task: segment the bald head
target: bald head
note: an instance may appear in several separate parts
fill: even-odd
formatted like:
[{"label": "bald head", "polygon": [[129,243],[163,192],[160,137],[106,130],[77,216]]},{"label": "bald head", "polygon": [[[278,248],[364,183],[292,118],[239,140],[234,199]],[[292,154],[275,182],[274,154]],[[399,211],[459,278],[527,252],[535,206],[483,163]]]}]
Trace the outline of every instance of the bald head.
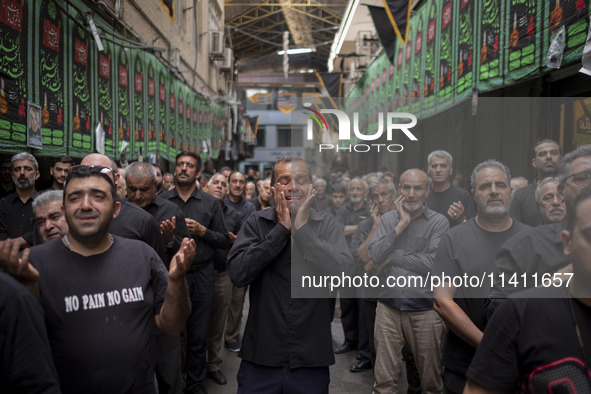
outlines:
[{"label": "bald head", "polygon": [[97,166],[107,167],[111,168],[111,159],[105,155],[100,154],[96,153],[92,153],[83,158],[81,162],[81,165]]},{"label": "bald head", "polygon": [[400,177],[399,190],[400,196],[404,198],[403,203],[403,207],[410,213],[413,218],[421,214],[423,210],[425,200],[429,193],[429,180],[427,175],[424,171],[417,169],[411,169],[404,172]]},{"label": "bald head", "polygon": [[115,184],[117,187],[119,180],[120,176],[117,172],[117,166],[115,162],[111,159],[105,155],[96,153],[92,153],[83,158],[80,164],[83,165],[92,166],[107,167],[112,169],[111,175],[113,178]]}]

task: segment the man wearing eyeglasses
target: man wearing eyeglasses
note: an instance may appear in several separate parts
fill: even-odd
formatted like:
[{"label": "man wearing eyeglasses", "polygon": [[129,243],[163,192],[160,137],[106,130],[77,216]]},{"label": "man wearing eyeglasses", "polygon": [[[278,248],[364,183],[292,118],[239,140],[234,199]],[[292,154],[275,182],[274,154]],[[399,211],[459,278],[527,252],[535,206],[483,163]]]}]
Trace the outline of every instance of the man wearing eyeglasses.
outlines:
[{"label": "man wearing eyeglasses", "polygon": [[550,139],[545,139],[535,143],[533,149],[532,167],[536,170],[537,179],[527,186],[515,192],[510,212],[511,217],[523,223],[533,227],[542,224],[542,216],[537,206],[535,198],[535,191],[537,186],[544,178],[556,176],[557,167],[561,157],[559,144],[555,141]]},{"label": "man wearing eyeglasses", "polygon": [[193,307],[191,314],[187,322],[186,379],[185,393],[207,393],[203,384],[206,374],[206,341],[209,321],[214,293],[215,275],[213,262],[216,249],[225,249],[230,247],[230,239],[225,227],[221,206],[215,198],[205,193],[196,187],[196,180],[200,176],[202,168],[201,158],[193,152],[183,151],[176,156],[176,188],[162,194],[163,197],[178,205],[184,212],[189,232],[195,241],[199,252],[187,277],[190,289],[190,296]]}]

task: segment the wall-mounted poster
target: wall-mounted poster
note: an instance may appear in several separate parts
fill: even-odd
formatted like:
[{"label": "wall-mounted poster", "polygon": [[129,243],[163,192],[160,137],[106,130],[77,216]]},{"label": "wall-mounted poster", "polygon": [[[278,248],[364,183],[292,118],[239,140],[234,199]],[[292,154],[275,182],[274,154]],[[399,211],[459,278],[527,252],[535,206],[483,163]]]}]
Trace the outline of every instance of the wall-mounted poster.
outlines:
[{"label": "wall-mounted poster", "polygon": [[168,74],[166,68],[159,62],[157,66],[158,74],[158,107],[157,122],[156,126],[158,131],[158,147],[157,151],[163,159],[170,160],[174,158],[174,156],[169,154],[169,149],[168,140],[170,137],[170,126],[168,123],[168,94],[167,90],[168,82]]},{"label": "wall-mounted poster", "polygon": [[134,67],[133,84],[133,99],[134,127],[134,133],[133,137],[134,145],[134,158],[141,154],[145,155],[147,151],[146,147],[145,128],[145,124],[146,120],[144,102],[145,102],[144,63],[144,51],[134,50],[132,54]]},{"label": "wall-mounted poster", "polygon": [[71,120],[72,130],[70,149],[70,154],[81,156],[93,152],[92,137],[93,126],[92,128],[91,94],[90,45],[89,35],[84,29],[80,27],[72,21],[69,25],[71,29],[71,34],[70,49],[72,56],[68,59],[72,70],[70,74],[71,97],[73,109]]},{"label": "wall-mounted poster", "polygon": [[435,111],[436,101],[435,97],[437,73],[438,69],[436,60],[437,60],[438,37],[439,31],[436,26],[437,22],[437,6],[435,1],[432,0],[424,6],[427,11],[426,41],[422,44],[425,46],[424,77],[423,108],[424,114],[429,115]]},{"label": "wall-mounted poster", "polygon": [[536,1],[510,0],[508,8],[505,33],[506,41],[504,54],[505,62],[505,74],[504,83],[507,84],[517,80],[533,77],[540,72],[541,41],[541,36],[542,27],[541,23],[542,9],[542,1]]},{"label": "wall-mounted poster", "polygon": [[488,91],[502,86],[503,82],[503,75],[501,57],[501,43],[504,42],[503,37],[504,25],[503,20],[503,6],[505,2],[502,0],[481,0],[479,11],[480,20],[479,39],[476,41],[479,55],[478,89],[482,91]]},{"label": "wall-mounted poster", "polygon": [[43,149],[43,145],[41,129],[41,106],[29,102],[27,105],[27,146],[36,149]]},{"label": "wall-mounted poster", "polygon": [[[66,53],[65,37],[66,33],[64,16],[53,1],[40,3],[39,28],[39,53],[38,74],[40,101],[42,108],[42,131],[44,142],[43,154],[52,155],[65,154],[71,141],[66,139],[67,133],[71,129],[73,120],[68,112],[69,121],[66,123],[66,111],[72,111],[65,106],[66,100],[66,90],[65,63]],[[72,50],[72,45],[67,49]]]},{"label": "wall-mounted poster", "polygon": [[438,96],[437,103],[438,110],[441,110],[453,103],[455,82],[456,78],[455,65],[457,44],[454,38],[454,29],[455,21],[453,9],[453,0],[443,1],[441,12],[440,26],[441,36],[439,48],[439,68],[438,83],[439,89],[437,95]]},{"label": "wall-mounted poster", "polygon": [[0,28],[2,35],[0,39],[2,48],[0,52],[0,144],[3,150],[16,153],[26,146],[27,102],[28,98],[27,91],[27,78],[29,69],[27,44],[31,38],[29,26],[29,19],[28,2],[9,0],[1,4],[0,13]]},{"label": "wall-mounted poster", "polygon": [[475,4],[475,0],[460,0],[459,4],[458,33],[458,53],[457,78],[456,97],[467,97],[472,94],[472,88],[475,82],[474,64],[475,58],[475,43],[476,25],[475,21],[476,15]]},{"label": "wall-mounted poster", "polygon": [[413,52],[412,83],[412,97],[411,112],[417,114],[421,112],[423,98],[424,68],[424,44],[425,42],[423,38],[425,8],[421,8],[411,21],[410,32],[411,40],[413,43],[414,48]]},{"label": "wall-mounted poster", "polygon": [[546,66],[546,58],[552,34],[562,26],[564,26],[566,31],[565,46],[562,61],[562,66],[571,64],[580,60],[589,28],[589,0],[573,0],[569,1],[561,0],[546,0],[544,8],[544,22],[543,41],[542,64]]},{"label": "wall-mounted poster", "polygon": [[177,153],[177,140],[178,136],[177,131],[176,110],[177,106],[177,87],[175,83],[175,79],[169,76],[168,80],[169,88],[169,117],[168,124],[170,128],[169,140],[169,156],[172,158],[176,157]]},{"label": "wall-mounted poster", "polygon": [[147,96],[146,100],[147,108],[147,115],[146,113],[148,127],[147,128],[147,154],[155,154],[159,160],[159,155],[157,155],[158,145],[157,126],[156,128],[157,104],[156,73],[155,69],[156,59],[151,55],[145,54],[147,73]]},{"label": "wall-mounted poster", "polygon": [[98,69],[97,82],[98,86],[97,95],[97,100],[99,115],[99,120],[105,133],[105,154],[111,157],[115,157],[116,153],[115,147],[116,131],[113,118],[114,109],[113,90],[114,92],[113,78],[117,78],[113,74],[113,61],[112,56],[113,44],[106,43],[102,52],[98,53]]},{"label": "wall-mounted poster", "polygon": [[123,140],[126,144],[125,149],[129,158],[132,154],[133,150],[131,143],[131,105],[129,88],[130,78],[130,61],[128,53],[124,48],[116,45],[117,63],[117,102],[118,124],[117,157],[121,153],[123,146]]}]

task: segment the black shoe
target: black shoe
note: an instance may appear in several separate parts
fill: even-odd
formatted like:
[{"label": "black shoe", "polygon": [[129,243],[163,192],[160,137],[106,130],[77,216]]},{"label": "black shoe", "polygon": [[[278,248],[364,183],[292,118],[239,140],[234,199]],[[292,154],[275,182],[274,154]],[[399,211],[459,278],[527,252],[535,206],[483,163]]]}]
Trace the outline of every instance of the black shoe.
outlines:
[{"label": "black shoe", "polygon": [[356,355],[356,359],[358,360],[362,360],[363,359],[362,355],[358,352]]},{"label": "black shoe", "polygon": [[342,354],[355,350],[356,347],[351,345],[347,343],[345,343],[341,346],[336,348],[335,350],[335,354]]},{"label": "black shoe", "polygon": [[350,369],[350,371],[355,373],[358,372],[362,372],[368,370],[372,368],[371,360],[369,359],[361,359],[357,364],[353,365]]},{"label": "black shoe", "polygon": [[184,393],[187,394],[209,394],[203,385],[204,384],[199,384],[191,390],[185,390]]},{"label": "black shoe", "polygon": [[240,351],[241,346],[239,342],[233,342],[231,343],[225,342],[225,347],[229,350],[236,353]]},{"label": "black shoe", "polygon": [[208,372],[207,373],[207,377],[214,381],[215,383],[219,385],[223,385],[227,384],[227,379],[225,375],[219,370]]}]

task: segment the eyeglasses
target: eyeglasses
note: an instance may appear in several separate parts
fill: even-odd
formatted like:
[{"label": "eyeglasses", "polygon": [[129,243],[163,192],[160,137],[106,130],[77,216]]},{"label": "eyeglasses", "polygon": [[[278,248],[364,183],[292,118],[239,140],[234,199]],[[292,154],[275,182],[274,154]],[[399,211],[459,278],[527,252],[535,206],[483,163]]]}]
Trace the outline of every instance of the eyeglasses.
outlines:
[{"label": "eyeglasses", "polygon": [[569,179],[570,178],[572,178],[575,185],[580,186],[586,186],[590,184],[591,184],[591,172],[579,172],[566,177],[565,181]]},{"label": "eyeglasses", "polygon": [[88,165],[75,165],[71,167],[71,170],[66,179],[64,186],[70,179],[80,177],[85,177],[95,175],[100,175],[105,179],[111,184],[115,183],[114,175],[114,171],[111,167]]},{"label": "eyeglasses", "polygon": [[71,171],[73,172],[78,171],[78,172],[86,170],[89,172],[94,173],[98,172],[99,173],[107,175],[108,174],[113,171],[113,169],[109,167],[102,166],[88,165],[75,165],[71,167]]}]

